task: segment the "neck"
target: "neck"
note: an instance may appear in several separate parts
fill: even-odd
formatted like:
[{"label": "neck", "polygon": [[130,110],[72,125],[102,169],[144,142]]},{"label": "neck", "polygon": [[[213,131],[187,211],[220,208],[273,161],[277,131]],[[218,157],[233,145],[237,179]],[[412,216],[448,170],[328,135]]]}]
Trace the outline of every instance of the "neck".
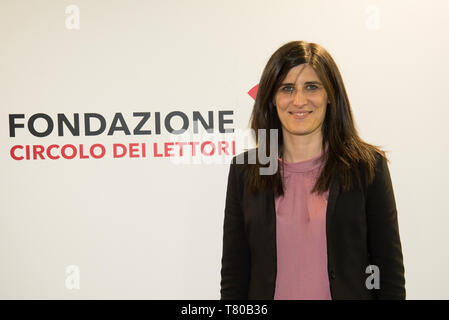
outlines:
[{"label": "neck", "polygon": [[301,135],[283,134],[284,152],[283,156],[286,162],[293,163],[308,160],[315,157],[322,152],[322,135],[321,130],[317,130],[317,131],[311,134],[307,135]]}]

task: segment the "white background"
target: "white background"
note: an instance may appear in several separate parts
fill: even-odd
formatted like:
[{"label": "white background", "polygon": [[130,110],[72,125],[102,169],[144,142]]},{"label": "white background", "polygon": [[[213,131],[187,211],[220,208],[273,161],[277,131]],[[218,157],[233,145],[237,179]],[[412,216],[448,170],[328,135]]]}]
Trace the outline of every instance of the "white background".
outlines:
[{"label": "white background", "polygon": [[[391,174],[396,198],[403,251],[408,299],[448,299],[449,241],[449,204],[446,193],[449,188],[448,103],[449,45],[447,41],[449,2],[442,0],[348,1],[206,1],[4,1],[0,2],[0,161],[1,165],[0,238],[0,299],[219,299],[222,232],[228,165],[176,165],[168,159],[130,159],[14,161],[8,153],[13,144],[94,143],[169,140],[169,136],[126,137],[121,132],[113,136],[77,137],[51,135],[45,138],[34,138],[24,129],[18,129],[16,138],[9,138],[8,113],[24,113],[27,120],[33,113],[66,114],[93,112],[112,118],[115,112],[123,112],[128,118],[135,111],[164,112],[182,110],[189,115],[192,111],[233,110],[234,129],[247,128],[253,101],[246,92],[258,82],[268,57],[281,45],[292,40],[304,40],[320,44],[328,50],[338,64],[344,80],[360,135],[365,141],[384,147],[389,153]],[[65,8],[71,4],[78,6],[80,13],[80,30],[67,30]],[[66,288],[66,266],[77,265],[80,271],[80,289]]]}]

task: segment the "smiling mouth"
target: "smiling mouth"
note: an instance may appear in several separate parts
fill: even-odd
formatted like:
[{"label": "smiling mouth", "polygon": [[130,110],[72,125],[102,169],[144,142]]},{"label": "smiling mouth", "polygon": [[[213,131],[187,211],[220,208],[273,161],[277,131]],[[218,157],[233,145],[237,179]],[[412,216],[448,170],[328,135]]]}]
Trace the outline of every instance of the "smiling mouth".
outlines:
[{"label": "smiling mouth", "polygon": [[313,112],[311,111],[304,111],[300,112],[290,112],[288,113],[292,115],[294,119],[298,119],[300,120],[305,118],[311,113]]},{"label": "smiling mouth", "polygon": [[302,111],[300,112],[288,112],[291,114],[303,115],[306,114],[313,112],[311,111]]}]

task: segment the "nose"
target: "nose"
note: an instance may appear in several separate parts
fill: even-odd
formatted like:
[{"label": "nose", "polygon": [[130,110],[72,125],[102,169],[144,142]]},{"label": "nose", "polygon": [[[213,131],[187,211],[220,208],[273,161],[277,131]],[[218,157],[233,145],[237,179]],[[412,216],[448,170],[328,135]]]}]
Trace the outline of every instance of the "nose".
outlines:
[{"label": "nose", "polygon": [[296,105],[300,105],[298,106],[305,104],[307,100],[307,96],[300,90],[296,90],[294,94],[293,100],[293,104]]}]

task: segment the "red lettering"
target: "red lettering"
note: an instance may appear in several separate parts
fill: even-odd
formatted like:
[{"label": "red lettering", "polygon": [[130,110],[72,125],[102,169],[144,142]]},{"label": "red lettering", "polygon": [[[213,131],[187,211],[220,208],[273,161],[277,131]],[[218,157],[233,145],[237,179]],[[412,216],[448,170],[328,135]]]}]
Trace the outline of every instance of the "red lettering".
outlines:
[{"label": "red lettering", "polygon": [[[76,156],[77,152],[77,150],[75,146],[71,144],[65,144],[61,149],[61,154],[63,158],[68,159],[72,159]],[[67,155],[66,150],[68,148],[72,149],[72,153],[71,155]]]},{"label": "red lettering", "polygon": [[[214,154],[215,149],[215,145],[210,141],[206,141],[201,144],[201,152],[203,155],[207,155],[210,156]],[[209,153],[206,153],[204,150],[206,145],[209,145],[207,144],[211,145],[212,149]]]},{"label": "red lettering", "polygon": [[139,157],[139,154],[134,153],[139,151],[138,147],[138,143],[130,143],[129,146],[129,154],[131,158],[134,158]]},{"label": "red lettering", "polygon": [[[127,152],[127,149],[125,145],[116,143],[118,144],[113,144],[113,157],[116,158],[121,158],[125,156]],[[117,148],[121,148],[122,152],[123,153],[119,154]]]},{"label": "red lettering", "polygon": [[84,155],[83,150],[83,145],[81,144],[80,143],[79,148],[80,159],[87,159],[90,157],[86,155]]},{"label": "red lettering", "polygon": [[42,154],[45,149],[44,146],[40,145],[33,145],[33,160],[37,160],[37,156],[39,156],[40,159],[43,160],[45,159],[43,155]]},{"label": "red lettering", "polygon": [[195,148],[194,146],[199,144],[199,142],[189,142],[188,144],[192,146],[192,156],[195,156],[196,155]]},{"label": "red lettering", "polygon": [[22,156],[16,156],[15,154],[15,150],[18,149],[23,149],[23,146],[19,145],[16,145],[11,148],[10,153],[11,157],[15,160],[22,160],[25,158]]},{"label": "red lettering", "polygon": [[173,151],[173,147],[168,148],[170,147],[168,146],[173,146],[174,143],[172,142],[166,142],[164,145],[165,156],[168,157],[173,156],[173,154],[169,154],[168,152],[171,151]]},{"label": "red lettering", "polygon": [[[228,155],[228,151],[227,150],[229,146],[227,141],[219,141],[218,144],[219,145],[218,150],[218,154],[221,155],[223,150],[223,154]],[[224,145],[224,146],[222,145],[223,143]]]},{"label": "red lettering", "polygon": [[146,155],[146,144],[144,143],[142,143],[142,155],[145,159]]},{"label": "red lettering", "polygon": [[30,146],[28,145],[26,145],[26,159],[29,160],[30,160]]},{"label": "red lettering", "polygon": [[157,143],[154,143],[153,145],[154,153],[154,157],[162,157],[163,155],[164,154],[159,154],[157,151]]},{"label": "red lettering", "polygon": [[176,142],[176,145],[180,145],[180,156],[183,156],[183,146],[187,144],[187,142]]},{"label": "red lettering", "polygon": [[[95,144],[90,147],[90,152],[91,156],[97,159],[101,158],[105,155],[106,151],[104,145],[100,144]],[[96,148],[100,148],[101,149],[101,153],[97,155],[94,151],[95,151]]]},{"label": "red lettering", "polygon": [[60,157],[59,155],[55,156],[54,157],[51,153],[51,150],[54,148],[59,148],[59,145],[54,144],[52,145],[51,145],[47,148],[46,153],[48,157],[49,158],[53,160],[59,159]]}]

